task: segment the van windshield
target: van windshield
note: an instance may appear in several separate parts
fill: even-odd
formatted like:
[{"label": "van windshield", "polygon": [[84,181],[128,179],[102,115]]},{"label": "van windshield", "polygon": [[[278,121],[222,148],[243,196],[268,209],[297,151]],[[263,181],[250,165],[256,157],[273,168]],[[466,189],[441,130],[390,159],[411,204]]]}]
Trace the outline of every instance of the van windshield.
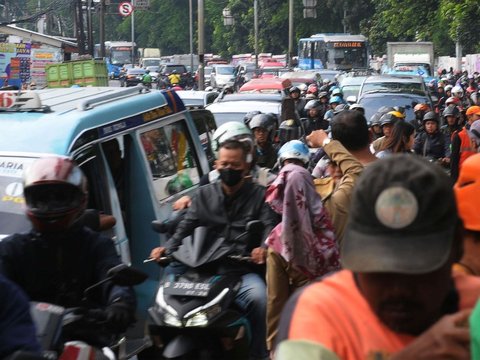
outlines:
[{"label": "van windshield", "polygon": [[0,191],[1,195],[0,208],[0,239],[8,235],[15,233],[29,231],[30,225],[24,211],[24,203],[22,178],[24,169],[28,167],[36,159],[27,157],[12,157],[2,156],[0,159]]}]

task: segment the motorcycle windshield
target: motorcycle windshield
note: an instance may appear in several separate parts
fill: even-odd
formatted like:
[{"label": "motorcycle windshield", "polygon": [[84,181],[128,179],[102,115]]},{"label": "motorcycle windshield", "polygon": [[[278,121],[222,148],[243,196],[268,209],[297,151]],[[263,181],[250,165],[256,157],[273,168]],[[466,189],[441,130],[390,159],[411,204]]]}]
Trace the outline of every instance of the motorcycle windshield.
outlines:
[{"label": "motorcycle windshield", "polygon": [[197,227],[192,236],[186,237],[177,251],[172,254],[174,258],[189,267],[194,268],[201,266],[219,259],[225,256],[231,251],[231,247],[225,244],[225,238],[218,235],[219,234],[206,227]]}]

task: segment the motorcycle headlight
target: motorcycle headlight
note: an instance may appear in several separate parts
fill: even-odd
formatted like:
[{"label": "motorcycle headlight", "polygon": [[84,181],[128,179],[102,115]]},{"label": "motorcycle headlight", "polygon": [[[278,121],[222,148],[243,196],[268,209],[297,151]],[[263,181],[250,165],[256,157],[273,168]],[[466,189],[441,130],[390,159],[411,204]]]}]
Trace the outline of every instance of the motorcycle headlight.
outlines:
[{"label": "motorcycle headlight", "polygon": [[163,320],[165,324],[175,327],[182,327],[182,322],[176,317],[167,312],[164,314]]},{"label": "motorcycle headlight", "polygon": [[213,318],[215,316],[220,313],[221,309],[220,305],[216,304],[207,309],[200,311],[189,318],[186,322],[186,327],[197,327],[206,326],[208,323],[209,319]]}]

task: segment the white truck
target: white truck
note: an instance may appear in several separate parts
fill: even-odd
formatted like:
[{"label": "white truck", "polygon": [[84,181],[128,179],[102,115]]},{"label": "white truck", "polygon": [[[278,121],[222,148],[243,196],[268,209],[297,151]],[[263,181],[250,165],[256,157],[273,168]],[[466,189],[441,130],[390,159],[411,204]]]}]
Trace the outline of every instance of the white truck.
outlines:
[{"label": "white truck", "polygon": [[387,58],[389,71],[397,72],[401,73],[414,72],[424,77],[433,77],[434,75],[433,71],[434,65],[434,48],[432,42],[387,42]]},{"label": "white truck", "polygon": [[138,48],[139,58],[139,62],[140,66],[145,68],[149,66],[159,66],[161,62],[161,52],[159,48],[140,48],[139,50]]}]

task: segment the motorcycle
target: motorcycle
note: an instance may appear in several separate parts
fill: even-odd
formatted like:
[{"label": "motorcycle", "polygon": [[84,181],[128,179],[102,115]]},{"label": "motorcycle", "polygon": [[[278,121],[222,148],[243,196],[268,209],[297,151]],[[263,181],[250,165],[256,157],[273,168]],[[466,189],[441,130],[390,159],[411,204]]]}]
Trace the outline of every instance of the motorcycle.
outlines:
[{"label": "motorcycle", "polygon": [[[108,282],[121,286],[131,286],[138,285],[146,279],[147,275],[124,264],[119,264],[109,270],[105,279],[91,286],[84,291],[83,307],[67,308],[47,303],[31,302],[31,314],[37,330],[37,338],[43,350],[42,359],[67,359],[72,360],[81,359],[85,356],[90,359],[103,359],[120,360],[132,358],[146,348],[151,346],[150,339],[127,339],[124,334],[116,334],[108,326],[106,316],[103,310],[92,307],[91,296],[94,292],[98,291],[102,285]],[[21,352],[13,355],[11,359],[33,359],[30,354]],[[65,339],[70,340],[65,343]]]},{"label": "motorcycle", "polygon": [[[264,228],[261,221],[252,221],[247,224],[245,232],[227,244],[225,237],[213,236],[207,227],[197,227],[193,235],[184,239],[182,245],[172,255],[161,259],[166,264],[175,261],[189,269],[179,275],[169,274],[160,283],[153,306],[148,311],[152,322],[149,326],[150,333],[163,358],[170,359],[178,358],[185,359],[244,359],[248,358],[251,335],[249,322],[241,311],[235,304],[235,297],[241,286],[241,275],[222,270],[223,263],[237,266],[243,266],[252,259],[242,254],[232,254],[232,244],[255,238]],[[167,225],[153,221],[153,227],[158,232],[167,232]]]}]

